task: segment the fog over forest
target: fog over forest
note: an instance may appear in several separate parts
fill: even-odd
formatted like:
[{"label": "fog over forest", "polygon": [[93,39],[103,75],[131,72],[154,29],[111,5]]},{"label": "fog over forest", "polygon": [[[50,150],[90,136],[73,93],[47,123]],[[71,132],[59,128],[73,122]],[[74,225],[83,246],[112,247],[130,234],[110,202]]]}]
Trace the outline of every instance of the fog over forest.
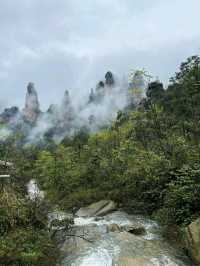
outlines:
[{"label": "fog over forest", "polygon": [[35,83],[39,95],[42,108],[47,109],[51,103],[59,103],[62,99],[65,90],[72,90],[71,94],[81,98],[92,88],[97,81],[102,79],[103,74],[110,70],[120,77],[127,74],[132,69],[141,69],[145,67],[153,76],[157,76],[166,85],[181,61],[192,54],[198,54],[200,46],[199,19],[200,0],[171,0],[167,1],[161,0],[150,1],[146,0],[98,0],[94,1],[90,0],[85,1],[79,0],[60,1],[48,0],[22,0],[18,1],[8,0],[1,0],[0,9],[1,34],[0,39],[0,81],[1,91],[0,102],[6,107],[10,105],[24,106],[24,98],[27,84],[31,81]]}]

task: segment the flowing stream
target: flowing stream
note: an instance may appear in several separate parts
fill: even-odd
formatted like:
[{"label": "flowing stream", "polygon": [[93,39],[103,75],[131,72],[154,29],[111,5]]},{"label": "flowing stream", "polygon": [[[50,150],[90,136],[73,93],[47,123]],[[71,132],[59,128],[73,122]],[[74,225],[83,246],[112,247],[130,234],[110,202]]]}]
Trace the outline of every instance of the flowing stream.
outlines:
[{"label": "flowing stream", "polygon": [[[156,222],[142,216],[129,215],[121,211],[117,211],[98,219],[94,217],[86,218],[76,217],[74,220],[74,225],[71,231],[64,235],[64,240],[60,248],[64,255],[60,266],[180,266],[193,265],[191,261],[186,257],[182,251],[170,245],[162,236],[162,229]],[[133,226],[145,228],[145,233],[140,235],[135,235],[121,229],[129,226]],[[55,213],[54,211],[53,216],[61,219],[64,217],[63,213]],[[33,182],[38,194],[41,193],[35,183]],[[29,187],[29,191],[33,192],[33,187]],[[34,191],[34,196],[36,191]]]},{"label": "flowing stream", "polygon": [[[101,221],[96,221],[95,218],[75,218],[75,231],[78,235],[82,231],[86,238],[93,239],[92,243],[82,240],[75,239],[76,243],[74,249],[72,249],[70,254],[62,261],[62,266],[130,266],[137,266],[166,265],[170,266],[181,265],[193,265],[182,252],[170,246],[162,236],[162,229],[157,223],[142,216],[129,215],[121,211],[117,211],[103,217]],[[113,232],[108,229],[116,226],[117,224],[121,228],[127,226],[132,226],[132,225],[144,227],[146,232],[145,234],[138,236],[132,234],[125,231],[117,230]],[[65,249],[70,242],[67,237],[66,244],[62,247]]]}]

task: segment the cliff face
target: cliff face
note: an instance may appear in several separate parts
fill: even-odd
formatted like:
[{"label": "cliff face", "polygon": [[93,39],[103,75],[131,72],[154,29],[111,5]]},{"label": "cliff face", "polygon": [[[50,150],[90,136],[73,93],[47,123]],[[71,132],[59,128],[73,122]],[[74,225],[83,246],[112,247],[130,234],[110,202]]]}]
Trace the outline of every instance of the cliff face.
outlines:
[{"label": "cliff face", "polygon": [[89,96],[89,100],[88,103],[93,103],[100,104],[106,96],[111,95],[115,85],[115,80],[113,75],[111,71],[108,71],[105,75],[105,80],[103,81],[99,81],[96,87],[95,92],[92,88]]},{"label": "cliff face", "polygon": [[25,103],[25,107],[23,110],[23,117],[25,121],[31,123],[31,124],[36,122],[38,117],[40,113],[40,109],[37,92],[36,91],[33,83],[29,83],[27,87],[27,91]]}]

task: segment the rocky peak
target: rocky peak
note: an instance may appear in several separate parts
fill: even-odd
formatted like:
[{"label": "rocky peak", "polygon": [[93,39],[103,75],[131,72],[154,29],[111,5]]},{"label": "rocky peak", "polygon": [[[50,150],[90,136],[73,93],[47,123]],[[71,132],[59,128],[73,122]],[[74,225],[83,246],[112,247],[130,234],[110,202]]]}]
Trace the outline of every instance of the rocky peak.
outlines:
[{"label": "rocky peak", "polygon": [[34,85],[35,84],[30,82],[27,87],[27,92],[26,97],[25,108],[27,108],[35,110],[39,110],[39,105],[38,96],[34,86]]},{"label": "rocky peak", "polygon": [[24,120],[31,123],[35,123],[37,119],[40,112],[40,108],[38,98],[38,96],[33,83],[30,82],[27,87],[27,91],[25,103],[25,107],[23,111]]},{"label": "rocky peak", "polygon": [[101,90],[105,87],[105,85],[103,81],[101,81],[97,84],[96,89],[96,91]]},{"label": "rocky peak", "polygon": [[69,106],[71,103],[69,92],[67,89],[64,94],[64,96],[63,100],[62,105],[65,107]]},{"label": "rocky peak", "polygon": [[96,103],[97,103],[101,102],[105,95],[105,85],[103,81],[101,81],[97,84],[95,93],[96,97],[95,96]]},{"label": "rocky peak", "polygon": [[58,108],[59,107],[55,104],[51,104],[48,109],[47,112],[48,114],[52,114],[56,113],[56,112]]},{"label": "rocky peak", "polygon": [[89,103],[91,103],[95,102],[95,94],[93,89],[91,89],[89,96]]},{"label": "rocky peak", "polygon": [[30,82],[27,87],[27,92],[30,94],[36,94],[36,91],[34,87],[34,83]]},{"label": "rocky peak", "polygon": [[70,95],[68,90],[66,90],[64,94],[63,100],[61,105],[60,116],[60,120],[64,123],[66,122],[67,123],[71,120],[73,119],[74,113],[73,107],[72,107]]},{"label": "rocky peak", "polygon": [[113,75],[111,71],[108,71],[105,76],[105,84],[108,86],[113,86],[115,82],[114,79]]}]

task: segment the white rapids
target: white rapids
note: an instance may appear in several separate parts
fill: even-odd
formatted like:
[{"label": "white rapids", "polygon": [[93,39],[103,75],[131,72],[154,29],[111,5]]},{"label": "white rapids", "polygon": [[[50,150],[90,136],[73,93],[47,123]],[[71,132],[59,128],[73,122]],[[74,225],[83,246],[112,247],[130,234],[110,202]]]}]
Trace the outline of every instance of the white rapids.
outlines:
[{"label": "white rapids", "polygon": [[[91,230],[100,233],[94,242],[90,244],[86,243],[82,246],[82,241],[78,246],[77,253],[76,251],[72,254],[67,255],[61,264],[63,266],[139,266],[180,266],[193,265],[182,252],[170,246],[162,236],[162,229],[156,222],[141,216],[129,215],[120,211],[116,211],[109,215],[107,215],[98,220],[94,217],[88,218],[83,218],[79,217],[75,218],[75,227],[79,233],[81,228],[86,232],[91,229]],[[121,226],[129,226],[134,224],[138,224],[144,227],[146,231],[146,235],[136,236],[126,232],[109,232],[106,230],[107,226],[114,224]]]},{"label": "white rapids", "polygon": [[[121,211],[117,211],[100,218],[92,217],[88,218],[74,217],[73,235],[84,236],[84,238],[72,237],[66,237],[64,244],[60,247],[64,257],[62,261],[58,266],[186,266],[193,265],[189,259],[184,255],[182,251],[178,250],[170,245],[162,236],[162,229],[156,222],[141,216],[129,215]],[[146,232],[144,235],[137,236],[124,231],[108,231],[109,225],[116,225],[120,227],[134,225],[139,225],[145,228]],[[27,187],[29,198],[33,200],[44,198],[44,192],[40,190],[35,180],[31,180],[28,184]],[[65,213],[56,210],[49,214],[49,221],[55,218],[61,220],[65,218]],[[87,242],[87,238],[93,240]]]},{"label": "white rapids", "polygon": [[28,195],[31,200],[42,199],[44,198],[44,192],[40,190],[36,181],[37,180],[32,179],[32,181],[31,179],[27,185],[27,187]]}]

